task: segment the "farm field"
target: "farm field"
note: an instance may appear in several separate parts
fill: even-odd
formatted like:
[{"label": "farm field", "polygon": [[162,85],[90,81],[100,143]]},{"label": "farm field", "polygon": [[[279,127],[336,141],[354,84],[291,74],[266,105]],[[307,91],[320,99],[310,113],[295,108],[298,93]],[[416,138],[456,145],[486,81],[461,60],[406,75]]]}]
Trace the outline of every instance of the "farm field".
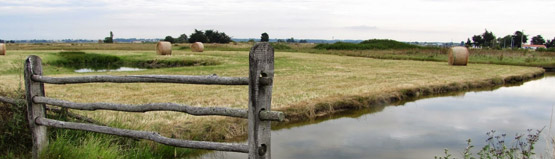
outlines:
[{"label": "farm field", "polygon": [[[304,46],[294,52],[284,52],[277,50],[275,54],[275,75],[271,109],[285,112],[289,122],[305,120],[347,109],[359,109],[377,104],[383,104],[421,94],[433,94],[479,87],[491,87],[509,82],[517,82],[543,74],[544,70],[537,67],[527,67],[504,65],[478,64],[471,63],[467,66],[450,66],[445,62],[379,59],[309,53],[302,52]],[[147,46],[139,50],[126,49],[120,50],[102,50],[91,48],[74,49],[89,54],[111,55],[119,57],[123,60],[176,60],[213,61],[209,64],[202,64],[180,67],[160,68],[126,72],[103,72],[75,73],[74,68],[55,66],[55,61],[60,59],[60,49],[31,49],[23,47],[17,50],[10,50],[6,56],[0,56],[0,90],[5,91],[16,90],[22,87],[23,60],[30,55],[37,55],[43,59],[44,75],[58,77],[93,75],[145,75],[149,74],[172,75],[212,75],[238,77],[248,76],[248,45],[237,47],[235,51],[221,51],[228,48],[209,50],[201,53],[188,51],[187,46],[174,46],[173,56],[156,56],[153,45],[150,51]],[[46,96],[77,102],[102,102],[134,104],[171,102],[196,106],[222,106],[236,108],[246,108],[248,103],[248,86],[216,86],[173,84],[159,84],[139,83],[129,84],[98,83],[94,84],[45,85]],[[170,112],[129,113],[109,111],[73,111],[72,112],[87,116],[105,124],[116,127],[160,132],[164,136],[187,139],[221,141],[234,139],[245,135],[247,125],[246,120],[222,117],[197,117],[180,113]],[[114,48],[126,48],[127,46],[115,44]]]}]

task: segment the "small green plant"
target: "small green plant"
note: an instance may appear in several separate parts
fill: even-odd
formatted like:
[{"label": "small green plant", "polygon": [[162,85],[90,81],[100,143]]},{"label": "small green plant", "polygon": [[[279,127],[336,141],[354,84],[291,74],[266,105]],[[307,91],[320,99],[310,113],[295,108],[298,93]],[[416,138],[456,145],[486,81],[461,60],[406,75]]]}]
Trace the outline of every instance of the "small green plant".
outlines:
[{"label": "small green plant", "polygon": [[283,43],[270,43],[271,46],[276,50],[287,50],[291,49],[291,47]]},{"label": "small green plant", "polygon": [[[490,159],[494,158],[499,159],[516,159],[514,158],[528,159],[532,158],[535,154],[534,149],[535,149],[535,145],[539,139],[540,135],[544,128],[534,131],[532,129],[528,129],[528,134],[519,134],[517,133],[511,143],[507,144],[506,139],[507,135],[505,133],[497,135],[495,130],[492,130],[486,133],[487,137],[486,141],[486,145],[482,147],[480,151],[476,153],[480,159],[484,159],[485,158]],[[465,159],[475,159],[471,151],[474,146],[471,144],[471,140],[469,138],[467,141],[467,146],[462,154]],[[444,157],[435,156],[436,159],[448,159],[452,156],[446,148],[444,152]]]}]

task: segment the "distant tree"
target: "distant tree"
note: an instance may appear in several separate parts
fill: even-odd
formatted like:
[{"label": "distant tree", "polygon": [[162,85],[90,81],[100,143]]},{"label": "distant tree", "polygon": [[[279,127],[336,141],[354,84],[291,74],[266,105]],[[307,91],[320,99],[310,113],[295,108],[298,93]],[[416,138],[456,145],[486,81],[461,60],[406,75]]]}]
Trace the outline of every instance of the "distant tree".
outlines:
[{"label": "distant tree", "polygon": [[502,38],[498,38],[497,40],[498,45],[499,43],[499,47],[503,48],[512,47],[511,44],[512,46],[512,37],[511,35],[507,35]]},{"label": "distant tree", "polygon": [[540,35],[539,35],[532,37],[531,42],[533,45],[543,45],[545,42],[544,38]]},{"label": "distant tree", "polygon": [[223,32],[220,33],[220,32],[212,30],[206,30],[204,33],[207,39],[207,42],[212,43],[230,43],[232,41],[230,37]]},{"label": "distant tree", "polygon": [[0,43],[4,43],[4,40],[0,39]]},{"label": "distant tree", "polygon": [[467,42],[465,43],[465,47],[471,47],[472,45],[472,41],[471,43],[470,38],[467,38]]},{"label": "distant tree", "polygon": [[527,42],[528,38],[527,39],[527,35],[525,35],[520,31],[516,31],[512,36],[512,41],[513,39],[514,46],[519,47],[519,48],[522,47],[522,44]]},{"label": "distant tree", "polygon": [[485,31],[482,35],[483,45],[481,46],[486,47],[493,47],[495,42],[495,36],[492,32],[488,32],[486,29]]},{"label": "distant tree", "polygon": [[113,43],[114,42],[113,39],[113,33],[114,32],[110,31],[110,37],[105,37],[104,41],[102,42],[107,43]]},{"label": "distant tree", "polygon": [[282,39],[278,39],[277,42],[279,43],[284,42],[286,41]]},{"label": "distant tree", "polygon": [[217,35],[218,37],[217,33],[216,33],[212,30],[207,30],[203,33],[205,34],[207,38],[209,43],[216,43],[214,42],[218,39]]},{"label": "distant tree", "polygon": [[547,42],[545,44],[547,48],[551,48],[555,47],[555,38],[551,39],[553,40],[547,40]]},{"label": "distant tree", "polygon": [[286,39],[287,44],[288,43],[295,43],[296,42],[294,38],[292,37],[288,39]]},{"label": "distant tree", "polygon": [[171,43],[175,43],[175,39],[171,36],[166,36],[164,40],[162,41],[166,41]]},{"label": "distant tree", "polygon": [[299,43],[307,43],[307,40],[300,40]]},{"label": "distant tree", "polygon": [[181,34],[176,40],[175,42],[178,43],[187,43],[188,42],[188,38],[186,34]]},{"label": "distant tree", "polygon": [[248,42],[250,43],[254,43],[256,41],[253,39],[249,39]]},{"label": "distant tree", "polygon": [[483,45],[484,41],[482,37],[483,36],[478,35],[474,35],[472,38],[474,46],[477,47],[479,47]]},{"label": "distant tree", "polygon": [[269,35],[265,32],[261,34],[261,40],[259,41],[264,42],[268,42],[269,40]]},{"label": "distant tree", "polygon": [[204,33],[205,32],[195,29],[194,33],[192,33],[188,40],[190,43],[199,42],[205,43],[208,42],[208,38],[207,37]]}]

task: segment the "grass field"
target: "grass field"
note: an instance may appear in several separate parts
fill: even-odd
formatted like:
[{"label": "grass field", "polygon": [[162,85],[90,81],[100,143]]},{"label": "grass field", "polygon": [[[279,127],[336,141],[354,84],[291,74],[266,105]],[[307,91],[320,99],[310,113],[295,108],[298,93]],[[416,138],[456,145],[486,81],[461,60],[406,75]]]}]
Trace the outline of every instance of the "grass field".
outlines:
[{"label": "grass field", "polygon": [[[477,87],[488,87],[501,84],[514,79],[520,80],[544,73],[542,68],[500,65],[472,64],[465,66],[450,66],[445,62],[390,60],[295,52],[275,52],[275,75],[271,109],[284,111],[289,121],[304,120],[335,112],[342,109],[355,109],[372,106],[373,102],[386,103],[392,100],[399,100],[406,96],[414,96],[420,94],[432,94],[455,90],[461,90]],[[173,56],[156,56],[154,50],[85,50],[83,52],[118,56],[124,59],[185,59],[218,61],[218,65],[197,66],[151,69],[135,72],[74,73],[71,68],[59,67],[48,64],[58,59],[60,50],[9,50],[6,56],[0,56],[0,88],[7,90],[14,90],[21,86],[21,77],[23,61],[28,55],[38,55],[43,59],[45,75],[59,77],[90,75],[132,75],[155,74],[178,75],[212,75],[240,77],[248,75],[248,51],[206,51],[202,53],[193,53],[186,49],[181,51],[174,46]],[[95,84],[45,85],[47,96],[78,102],[109,102],[131,104],[167,102],[181,103],[196,106],[221,106],[237,108],[247,108],[247,86],[215,86],[172,84],[153,84],[143,83],[129,84],[97,83]],[[154,131],[159,131],[162,135],[185,139],[222,141],[244,136],[247,127],[246,120],[223,117],[197,117],[179,113],[167,112],[130,113],[108,111],[75,111],[71,111],[78,113],[115,127]]]}]

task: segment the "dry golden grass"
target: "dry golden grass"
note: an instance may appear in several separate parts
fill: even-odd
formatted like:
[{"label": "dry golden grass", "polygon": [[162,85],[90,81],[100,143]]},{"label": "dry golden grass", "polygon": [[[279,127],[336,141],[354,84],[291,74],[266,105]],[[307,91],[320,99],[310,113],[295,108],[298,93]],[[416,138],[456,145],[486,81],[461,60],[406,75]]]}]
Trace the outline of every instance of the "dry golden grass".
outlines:
[{"label": "dry golden grass", "polygon": [[[430,87],[448,86],[454,83],[470,84],[521,75],[542,73],[543,69],[530,67],[508,66],[480,64],[470,64],[466,66],[451,66],[444,62],[404,61],[400,60],[388,60],[317,54],[277,52],[275,56],[275,76],[272,100],[272,108],[283,110],[289,113],[305,113],[310,112],[320,103],[332,102],[355,96],[365,97],[369,98],[410,89]],[[197,106],[221,106],[239,108],[247,108],[248,91],[247,86],[215,86],[172,84],[150,84],[146,83],[130,84],[96,83],[94,84],[46,85],[46,92],[47,96],[78,102],[109,102],[133,104],[164,102],[170,102],[186,104]],[[221,117],[197,117],[179,113],[167,112],[130,113],[108,111],[74,111],[105,123],[120,127],[146,130],[159,131],[165,135],[173,135],[180,138],[218,140],[243,135],[246,128],[246,120]],[[200,56],[221,61],[222,65],[155,69],[137,72],[75,73],[65,71],[55,72],[53,68],[46,68],[45,75],[60,77],[86,75],[129,75],[152,74],[187,75],[204,75],[217,74],[221,76],[232,76],[236,77],[248,75],[248,51],[206,51],[202,53],[193,53],[189,51],[174,51],[172,58],[191,58]],[[7,55],[0,60],[0,72],[7,72],[0,75],[1,86],[15,88],[19,83],[19,75],[4,70],[29,54],[37,54],[47,61],[53,57],[52,51],[19,51]],[[94,53],[111,54],[120,56],[129,55],[142,55],[147,53],[139,51],[94,51]]]}]

